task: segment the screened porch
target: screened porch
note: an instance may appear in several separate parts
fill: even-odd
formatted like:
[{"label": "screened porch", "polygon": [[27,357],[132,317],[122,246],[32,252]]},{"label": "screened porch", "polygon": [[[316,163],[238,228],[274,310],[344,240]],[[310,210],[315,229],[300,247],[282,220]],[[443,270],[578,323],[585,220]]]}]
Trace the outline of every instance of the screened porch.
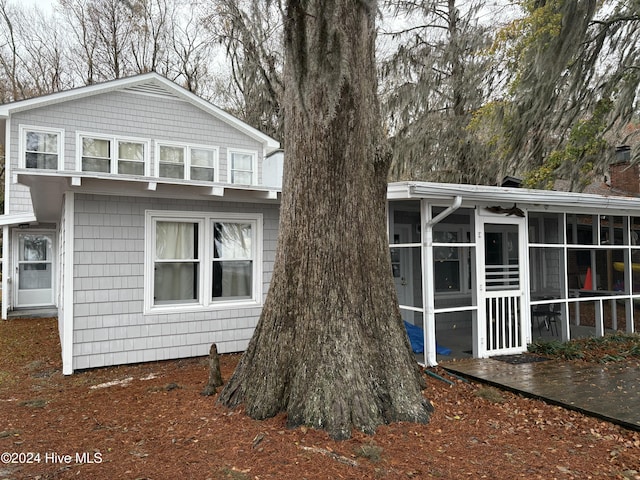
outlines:
[{"label": "screened porch", "polygon": [[[424,363],[432,365],[441,359],[464,356],[482,357],[524,351],[529,343],[540,338],[565,340],[586,336],[600,336],[611,331],[638,332],[640,300],[640,210],[636,216],[603,214],[555,212],[547,205],[521,203],[497,209],[490,202],[505,204],[496,194],[505,189],[485,187],[496,198],[482,201],[464,198],[463,194],[446,198],[414,198],[390,199],[388,206],[388,224],[393,275],[403,319],[424,331],[424,352],[419,355]],[[554,210],[564,210],[560,204]]]}]

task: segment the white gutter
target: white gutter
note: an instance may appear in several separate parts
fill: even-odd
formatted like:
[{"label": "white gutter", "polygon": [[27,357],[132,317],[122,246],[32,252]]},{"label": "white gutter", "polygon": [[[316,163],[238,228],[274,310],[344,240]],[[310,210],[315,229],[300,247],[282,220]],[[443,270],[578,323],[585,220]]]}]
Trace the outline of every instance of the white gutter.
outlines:
[{"label": "white gutter", "polygon": [[448,216],[454,212],[461,206],[462,202],[462,196],[459,195],[454,198],[453,204],[439,214],[434,218],[427,222],[427,227],[431,227],[438,223]]},{"label": "white gutter", "polygon": [[388,193],[397,195],[404,191],[408,198],[446,199],[463,194],[466,202],[505,202],[532,205],[543,205],[547,207],[569,207],[581,209],[597,208],[601,210],[614,210],[634,212],[640,211],[640,198],[636,197],[608,196],[592,194],[517,188],[512,188],[478,185],[465,185],[424,182],[413,182],[401,184],[389,184]]},{"label": "white gutter", "polygon": [[[423,334],[424,354],[425,365],[433,366],[437,365],[436,354],[435,304],[434,277],[433,246],[433,226],[447,217],[457,210],[462,205],[462,195],[457,195],[450,206],[433,218],[429,219],[431,213],[424,211],[423,216],[426,227],[422,250],[423,271],[424,271],[422,288],[423,296],[423,305],[425,305]],[[425,202],[423,199],[421,209],[425,210]]]}]

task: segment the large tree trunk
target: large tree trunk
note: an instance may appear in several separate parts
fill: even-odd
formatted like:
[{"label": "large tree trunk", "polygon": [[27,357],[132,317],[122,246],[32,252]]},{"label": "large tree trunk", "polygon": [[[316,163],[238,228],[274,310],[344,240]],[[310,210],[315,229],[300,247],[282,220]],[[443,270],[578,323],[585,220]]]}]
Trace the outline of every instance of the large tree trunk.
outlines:
[{"label": "large tree trunk", "polygon": [[371,433],[381,424],[396,421],[427,422],[432,408],[421,392],[425,384],[411,352],[398,309],[392,277],[385,223],[386,183],[390,157],[381,146],[384,138],[377,99],[374,50],[376,2],[345,0],[288,1],[285,17],[286,87],[285,174],[278,246],[272,281],[259,324],[238,368],[221,393],[220,403],[233,407],[243,404],[248,415],[259,420],[286,411],[289,426],[307,425],[327,430],[333,438],[349,438],[353,427]]}]

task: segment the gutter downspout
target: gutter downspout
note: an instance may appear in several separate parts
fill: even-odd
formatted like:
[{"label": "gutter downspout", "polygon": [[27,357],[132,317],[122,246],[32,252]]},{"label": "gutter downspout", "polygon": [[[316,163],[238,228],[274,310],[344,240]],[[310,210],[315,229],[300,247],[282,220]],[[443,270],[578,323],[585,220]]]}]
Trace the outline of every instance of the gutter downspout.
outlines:
[{"label": "gutter downspout", "polygon": [[435,300],[434,281],[433,226],[435,225],[459,209],[462,203],[462,196],[459,195],[454,197],[452,205],[447,208],[435,217],[430,219],[430,212],[426,208],[426,201],[423,209],[425,218],[425,237],[423,240],[423,263],[424,267],[423,302],[425,306],[425,327],[423,331],[425,348],[424,355],[425,366],[437,366],[436,353],[435,324]]}]

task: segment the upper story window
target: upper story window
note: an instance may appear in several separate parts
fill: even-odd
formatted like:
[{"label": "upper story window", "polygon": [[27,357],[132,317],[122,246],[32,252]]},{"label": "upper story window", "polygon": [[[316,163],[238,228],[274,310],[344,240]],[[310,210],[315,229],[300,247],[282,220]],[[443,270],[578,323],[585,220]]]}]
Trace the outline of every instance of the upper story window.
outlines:
[{"label": "upper story window", "polygon": [[146,162],[148,147],[148,141],[135,139],[108,137],[86,134],[79,134],[78,142],[80,155],[79,170],[84,171],[119,174],[140,175],[147,175]]},{"label": "upper story window", "polygon": [[218,147],[184,145],[178,144],[158,143],[156,150],[158,176],[168,178],[205,181],[213,182],[218,181]]},{"label": "upper story window", "polygon": [[256,160],[257,156],[256,152],[236,150],[229,150],[229,183],[245,185],[251,185],[257,183],[257,175]]},{"label": "upper story window", "polygon": [[21,148],[20,165],[26,168],[41,169],[58,170],[62,169],[63,130],[59,130],[42,128],[20,126]]}]

